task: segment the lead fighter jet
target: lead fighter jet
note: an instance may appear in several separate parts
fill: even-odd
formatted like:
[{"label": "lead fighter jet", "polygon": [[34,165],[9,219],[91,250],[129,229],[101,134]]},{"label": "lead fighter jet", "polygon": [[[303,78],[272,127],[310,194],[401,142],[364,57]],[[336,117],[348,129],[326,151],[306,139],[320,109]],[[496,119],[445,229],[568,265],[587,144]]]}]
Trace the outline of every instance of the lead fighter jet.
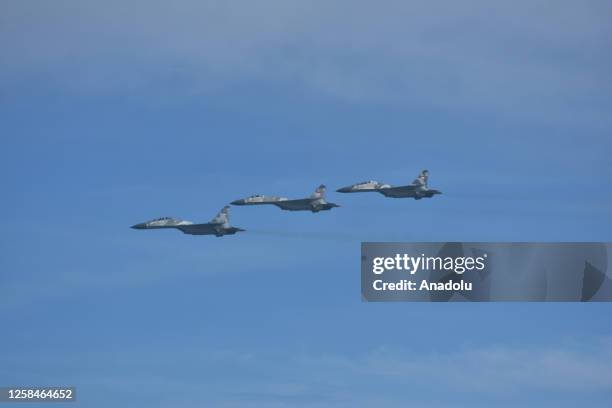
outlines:
[{"label": "lead fighter jet", "polygon": [[274,205],[284,210],[293,211],[311,211],[314,213],[321,211],[330,210],[335,207],[340,207],[336,204],[327,202],[325,199],[325,195],[326,189],[325,185],[320,185],[309,198],[297,199],[289,199],[285,197],[254,195],[243,199],[239,199],[231,202],[231,204],[240,206],[249,205]]},{"label": "lead fighter jet", "polygon": [[165,229],[172,228],[177,229],[186,234],[197,235],[214,235],[218,237],[235,234],[237,232],[246,230],[231,226],[229,222],[229,206],[225,206],[210,222],[197,224],[192,222],[171,217],[163,217],[146,222],[134,225],[130,228],[137,229]]},{"label": "lead fighter jet", "polygon": [[429,174],[428,170],[423,170],[415,180],[410,185],[402,186],[393,186],[375,181],[369,181],[358,183],[338,189],[337,192],[344,193],[373,192],[377,192],[387,197],[398,198],[413,198],[417,200],[424,198],[430,198],[437,194],[441,194],[441,192],[433,189],[429,189],[428,184],[428,178]]}]

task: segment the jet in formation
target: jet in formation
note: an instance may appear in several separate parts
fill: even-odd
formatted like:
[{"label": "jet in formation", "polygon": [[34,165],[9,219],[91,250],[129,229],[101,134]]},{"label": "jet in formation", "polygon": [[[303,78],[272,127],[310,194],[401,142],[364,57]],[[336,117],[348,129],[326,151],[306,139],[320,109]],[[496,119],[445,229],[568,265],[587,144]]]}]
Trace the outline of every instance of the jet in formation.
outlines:
[{"label": "jet in formation", "polygon": [[229,206],[225,206],[209,223],[196,223],[171,217],[162,217],[149,221],[134,225],[130,228],[137,229],[165,229],[172,228],[177,229],[186,234],[197,235],[214,235],[218,237],[226,235],[231,235],[246,230],[236,227],[232,227],[229,222]]},{"label": "jet in formation", "polygon": [[339,205],[325,201],[326,185],[320,185],[310,197],[299,199],[289,199],[285,197],[258,195],[254,195],[243,199],[239,199],[231,202],[232,205],[242,206],[251,205],[275,205],[283,210],[294,211],[310,211],[314,213],[321,211],[331,210],[332,208],[339,207]]},{"label": "jet in formation", "polygon": [[[197,235],[214,235],[218,237],[234,234],[246,230],[229,225],[229,206],[225,206],[209,223],[196,223],[171,217],[163,217],[131,226],[132,229],[165,229],[172,228],[177,229],[186,234]],[[417,200],[424,198],[430,198],[442,192],[428,187],[429,172],[424,169],[410,185],[402,186],[393,186],[375,181],[369,181],[358,183],[338,189],[339,193],[377,192],[387,197],[400,198],[413,198]],[[314,213],[321,211],[327,211],[340,206],[334,203],[327,202],[325,198],[326,186],[321,184],[310,197],[297,199],[293,199],[277,196],[255,195],[245,198],[232,201],[232,205],[241,206],[264,205],[273,205],[287,211],[310,211]]]},{"label": "jet in formation", "polygon": [[430,198],[438,194],[443,194],[439,191],[428,187],[428,180],[429,174],[428,170],[423,170],[414,181],[410,185],[400,186],[392,186],[388,184],[381,183],[372,180],[358,183],[338,189],[337,192],[346,193],[377,192],[387,197],[398,198],[413,198],[417,200],[424,198]]}]

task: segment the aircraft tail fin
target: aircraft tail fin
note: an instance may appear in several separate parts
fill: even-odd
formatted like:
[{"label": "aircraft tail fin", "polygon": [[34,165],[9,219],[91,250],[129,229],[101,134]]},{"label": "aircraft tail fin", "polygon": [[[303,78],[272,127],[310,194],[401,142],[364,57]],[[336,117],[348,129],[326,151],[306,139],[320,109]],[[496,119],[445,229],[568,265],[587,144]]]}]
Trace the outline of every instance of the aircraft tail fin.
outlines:
[{"label": "aircraft tail fin", "polygon": [[427,170],[422,170],[415,180],[414,179],[413,184],[419,187],[426,189],[428,188],[428,183],[429,171]]},{"label": "aircraft tail fin", "polygon": [[220,211],[210,222],[212,224],[219,224],[226,228],[230,228],[229,217],[229,211],[230,207],[228,206],[224,206]]},{"label": "aircraft tail fin", "polygon": [[310,197],[316,199],[325,198],[326,190],[326,186],[322,184],[314,191],[314,193]]}]

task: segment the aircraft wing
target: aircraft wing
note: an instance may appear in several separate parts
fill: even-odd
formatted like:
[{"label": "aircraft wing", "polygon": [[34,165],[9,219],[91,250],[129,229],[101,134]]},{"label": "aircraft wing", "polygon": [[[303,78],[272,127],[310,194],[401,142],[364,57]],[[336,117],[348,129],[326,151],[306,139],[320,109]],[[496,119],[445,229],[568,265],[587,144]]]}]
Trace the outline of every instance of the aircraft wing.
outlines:
[{"label": "aircraft wing", "polygon": [[312,203],[313,199],[308,198],[304,199],[285,200],[272,203],[282,209],[289,210],[301,210],[308,209]]},{"label": "aircraft wing", "polygon": [[408,185],[404,186],[391,187],[377,190],[377,191],[386,196],[391,197],[409,197],[414,195],[418,186],[414,185]]},{"label": "aircraft wing", "polygon": [[407,193],[414,192],[417,188],[419,186],[413,185],[407,185],[405,186],[399,186],[382,189],[379,191],[387,191],[397,193]]},{"label": "aircraft wing", "polygon": [[217,234],[217,230],[216,226],[211,224],[206,223],[204,224],[195,224],[180,226],[176,227],[181,231],[186,234],[195,235],[202,235]]}]

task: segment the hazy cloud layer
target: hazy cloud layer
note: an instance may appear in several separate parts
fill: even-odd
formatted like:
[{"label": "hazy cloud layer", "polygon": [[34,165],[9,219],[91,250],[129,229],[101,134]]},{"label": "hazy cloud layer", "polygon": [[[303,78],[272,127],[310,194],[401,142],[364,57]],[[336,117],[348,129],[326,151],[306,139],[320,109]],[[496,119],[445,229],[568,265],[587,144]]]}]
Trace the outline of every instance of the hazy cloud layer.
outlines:
[{"label": "hazy cloud layer", "polygon": [[[605,338],[562,341],[546,346],[530,346],[504,345],[466,348],[432,353],[415,352],[407,348],[388,349],[383,347],[356,355],[323,354],[304,351],[291,355],[268,351],[212,350],[204,345],[160,350],[144,345],[138,349],[97,351],[86,355],[97,375],[76,382],[90,394],[97,389],[113,389],[112,395],[127,398],[147,389],[146,395],[163,403],[164,399],[158,392],[175,395],[173,407],[206,404],[218,406],[308,406],[317,407],[340,406],[405,406],[407,399],[417,406],[457,406],[477,392],[481,406],[512,404],[534,404],[538,395],[544,396],[543,406],[566,406],[565,402],[612,391],[612,342]],[[55,364],[51,353],[44,356],[30,356],[26,362],[47,369]],[[74,368],[74,375],[79,377],[79,361],[84,357],[74,352],[70,358],[61,360],[63,365]]]},{"label": "hazy cloud layer", "polygon": [[135,90],[168,82],[190,93],[208,92],[240,81],[257,80],[291,85],[342,100],[500,111],[536,116],[548,113],[566,113],[596,120],[604,115],[600,105],[610,105],[611,84],[606,73],[612,70],[612,59],[607,52],[612,44],[612,30],[609,24],[612,8],[607,2],[531,1],[496,3],[481,1],[402,2],[320,1],[307,2],[270,0],[256,2],[192,1],[172,2],[146,1],[88,3],[75,1],[39,2],[4,1],[0,15],[0,46],[2,50],[2,84],[43,77],[55,81],[58,86],[80,91]]}]

